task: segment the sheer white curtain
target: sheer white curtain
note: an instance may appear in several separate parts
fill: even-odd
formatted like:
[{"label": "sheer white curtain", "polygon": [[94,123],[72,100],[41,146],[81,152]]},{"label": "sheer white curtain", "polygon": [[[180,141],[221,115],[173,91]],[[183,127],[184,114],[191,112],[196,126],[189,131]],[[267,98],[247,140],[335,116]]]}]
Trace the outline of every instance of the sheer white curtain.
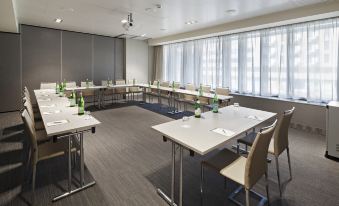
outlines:
[{"label": "sheer white curtain", "polygon": [[306,100],[310,101],[325,102],[338,99],[338,67],[339,27],[338,18],[317,21],[235,34],[197,40],[174,44],[164,45],[163,50],[164,59],[163,64],[163,80],[179,81],[183,84],[192,83],[196,85],[205,84],[215,87],[228,87],[234,92],[257,95]]}]

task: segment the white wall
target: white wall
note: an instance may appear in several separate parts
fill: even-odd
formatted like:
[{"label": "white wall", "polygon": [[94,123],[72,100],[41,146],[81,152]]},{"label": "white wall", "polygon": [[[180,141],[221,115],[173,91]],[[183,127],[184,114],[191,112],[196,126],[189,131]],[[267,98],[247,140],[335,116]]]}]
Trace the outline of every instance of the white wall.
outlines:
[{"label": "white wall", "polygon": [[130,80],[134,78],[135,78],[138,83],[147,83],[149,79],[149,47],[147,43],[147,42],[139,40],[127,39],[126,40],[125,48],[126,52],[125,59],[126,65],[126,81]]}]

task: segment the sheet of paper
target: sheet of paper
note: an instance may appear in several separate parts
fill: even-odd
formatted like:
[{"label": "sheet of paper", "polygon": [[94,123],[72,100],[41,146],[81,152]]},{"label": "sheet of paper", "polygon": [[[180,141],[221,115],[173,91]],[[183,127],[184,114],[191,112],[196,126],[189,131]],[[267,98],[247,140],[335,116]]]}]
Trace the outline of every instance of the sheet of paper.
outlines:
[{"label": "sheet of paper", "polygon": [[53,126],[55,126],[68,123],[70,122],[67,120],[57,120],[59,121],[48,122],[47,125],[48,127]]},{"label": "sheet of paper", "polygon": [[212,130],[210,131],[212,131],[225,136],[230,137],[234,135],[236,133],[234,132],[233,131],[222,128],[216,128]]}]

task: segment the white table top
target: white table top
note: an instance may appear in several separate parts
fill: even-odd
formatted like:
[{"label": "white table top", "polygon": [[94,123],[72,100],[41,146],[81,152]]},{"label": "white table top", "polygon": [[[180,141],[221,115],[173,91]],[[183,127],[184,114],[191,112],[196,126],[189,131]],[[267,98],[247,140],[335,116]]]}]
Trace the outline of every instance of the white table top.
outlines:
[{"label": "white table top", "polygon": [[[194,91],[182,89],[176,89],[173,91],[174,90],[170,87],[161,87],[160,85],[159,90],[172,92],[181,94],[185,94],[189,95],[198,96],[199,92],[198,91]],[[223,101],[225,100],[229,100],[233,98],[233,96],[217,95],[218,99]],[[153,85],[149,86],[148,84],[137,84],[138,86],[148,88],[154,89],[158,89],[157,86]],[[202,98],[203,97],[210,98],[214,98],[214,94],[212,93],[203,92]]]},{"label": "white table top", "polygon": [[[66,90],[69,91],[74,91],[72,90],[78,91],[91,89],[90,90],[110,89],[118,88],[131,87],[138,87],[145,88],[158,89],[162,91],[174,92],[175,93],[191,95],[196,96],[200,93],[197,91],[193,91],[181,89],[176,89],[173,91],[174,90],[170,87],[164,87],[160,86],[159,89],[157,86],[153,85],[149,86],[148,84],[137,83],[139,84],[132,85],[134,84],[114,85],[104,86],[100,86],[80,87],[66,87]],[[217,95],[218,99],[222,101],[229,100],[233,98],[233,96]],[[212,93],[208,93],[204,92],[202,96],[203,97],[210,98],[210,99],[214,98],[214,94]]]},{"label": "white table top", "polygon": [[[67,97],[60,97],[56,94],[54,89],[44,90],[33,90],[36,97],[38,106],[40,111],[47,135],[50,136],[58,135],[70,132],[74,132],[89,129],[101,123],[92,116],[88,115],[78,115],[78,106],[70,107],[69,101]],[[67,120],[68,123],[51,126],[47,126],[47,124],[55,121],[59,121],[61,120]],[[45,114],[50,113],[52,114]]]},{"label": "white table top", "polygon": [[[274,113],[242,107],[227,106],[229,107],[220,108],[219,113],[207,112],[202,114],[202,118],[196,118],[192,115],[186,122],[181,119],[153,126],[151,127],[159,132],[164,136],[181,145],[201,155],[204,155],[213,150],[220,147],[230,140],[253,128],[277,115]],[[227,136],[211,131],[217,128],[222,128],[227,132],[229,131],[234,134]]]}]

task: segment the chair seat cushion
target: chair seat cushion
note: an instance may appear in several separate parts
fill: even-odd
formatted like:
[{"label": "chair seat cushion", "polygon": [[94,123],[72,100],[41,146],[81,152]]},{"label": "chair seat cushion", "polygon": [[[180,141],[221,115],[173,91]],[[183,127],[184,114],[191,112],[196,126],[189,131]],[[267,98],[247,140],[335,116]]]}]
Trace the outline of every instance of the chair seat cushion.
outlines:
[{"label": "chair seat cushion", "polygon": [[256,132],[252,132],[243,137],[238,139],[237,142],[240,143],[250,146],[252,146],[254,142],[257,135],[257,133]]},{"label": "chair seat cushion", "polygon": [[[40,161],[46,159],[48,159],[59,156],[64,155],[68,148],[68,139],[63,139],[56,142],[50,141],[39,145],[38,148],[38,160]],[[73,152],[77,151],[75,147],[72,147],[71,151]]]},{"label": "chair seat cushion", "polygon": [[241,156],[227,149],[223,149],[216,154],[212,156],[206,160],[202,161],[202,163],[203,165],[215,170],[218,172],[219,172],[224,168],[236,160]]},{"label": "chair seat cushion", "polygon": [[[245,173],[246,163],[247,159],[245,157],[241,156],[238,157],[238,158],[223,168],[220,172],[221,175],[225,176],[225,177],[234,181],[241,185],[245,185]],[[229,151],[229,154],[233,152]]]}]

